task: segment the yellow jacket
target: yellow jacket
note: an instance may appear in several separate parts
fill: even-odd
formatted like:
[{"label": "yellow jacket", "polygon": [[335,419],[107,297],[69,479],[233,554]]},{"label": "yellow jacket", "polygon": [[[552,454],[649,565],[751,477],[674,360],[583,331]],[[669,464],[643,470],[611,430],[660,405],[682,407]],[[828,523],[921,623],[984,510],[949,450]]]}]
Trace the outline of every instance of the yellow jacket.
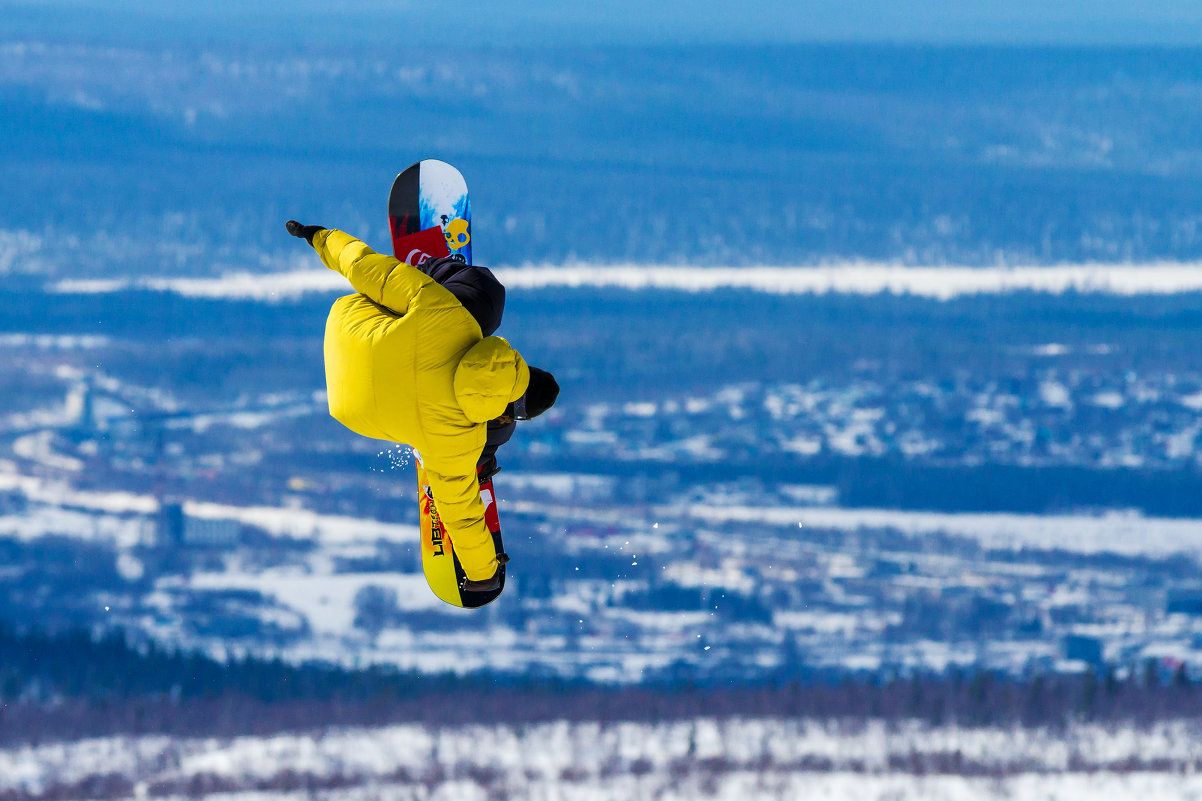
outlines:
[{"label": "yellow jacket", "polygon": [[496,552],[486,524],[476,476],[476,465],[486,441],[486,422],[501,415],[507,404],[523,395],[529,383],[529,369],[521,355],[498,336],[483,337],[478,323],[451,293],[421,271],[390,256],[374,252],[362,242],[339,230],[321,230],[313,236],[312,244],[326,266],[343,274],[358,293],[336,300],[327,319],[324,346],[327,389],[330,414],[353,431],[367,437],[407,444],[420,453],[441,518],[469,580],[488,580],[497,570]]}]

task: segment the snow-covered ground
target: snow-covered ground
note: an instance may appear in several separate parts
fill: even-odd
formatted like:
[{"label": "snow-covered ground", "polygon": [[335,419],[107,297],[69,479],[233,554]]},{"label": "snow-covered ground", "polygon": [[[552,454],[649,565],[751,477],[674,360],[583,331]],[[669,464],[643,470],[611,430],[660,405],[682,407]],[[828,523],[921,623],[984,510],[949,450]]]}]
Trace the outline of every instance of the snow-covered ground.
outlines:
[{"label": "snow-covered ground", "polygon": [[[15,463],[0,463],[0,489],[19,499],[0,509],[0,537],[34,545],[43,537],[77,541],[109,550],[124,584],[108,584],[88,601],[98,619],[112,626],[131,626],[163,641],[225,653],[219,633],[229,619],[271,633],[272,652],[294,659],[320,658],[343,664],[382,662],[420,671],[539,670],[603,681],[636,681],[685,661],[703,671],[780,667],[789,647],[803,648],[813,664],[872,670],[887,664],[937,669],[978,663],[1009,671],[1062,669],[1064,635],[1096,637],[1107,659],[1122,665],[1163,658],[1197,664],[1202,622],[1167,607],[1179,584],[1150,568],[1118,564],[1105,573],[1040,553],[1197,558],[1202,552],[1202,520],[1144,517],[1135,512],[1047,515],[949,513],[838,507],[828,488],[802,487],[779,503],[759,503],[734,487],[708,494],[704,503],[679,498],[629,514],[612,506],[608,479],[545,473],[507,473],[505,513],[534,527],[520,546],[561,560],[553,593],[516,571],[509,600],[480,615],[446,607],[430,593],[417,564],[415,526],[285,507],[242,506],[188,500],[181,507],[187,521],[248,527],[270,537],[262,543],[193,548],[195,563],[188,570],[166,570],[152,558],[160,533],[154,496],[134,492],[79,490],[66,482],[20,472]],[[959,620],[972,611],[956,606],[956,597],[1002,598],[1016,620],[1047,620],[1040,636],[1013,638],[1002,632],[984,643],[960,628],[932,631],[909,617],[903,598],[921,598],[944,593]],[[372,587],[386,602],[375,633],[359,621],[360,593]],[[756,599],[771,617],[749,627],[738,618],[737,598]],[[581,572],[600,559],[611,566],[603,577]],[[803,596],[795,589],[809,581],[825,589]],[[667,609],[647,600],[667,587]],[[886,628],[907,631],[903,640],[881,638]],[[873,576],[883,560],[901,571]],[[683,592],[697,595],[692,605],[670,600]],[[251,637],[237,647],[264,648]],[[1014,556],[992,558],[976,547]],[[969,548],[962,555],[945,538]],[[40,576],[26,565],[11,568]]]},{"label": "snow-covered ground", "polygon": [[1197,724],[1163,723],[1145,730],[1077,724],[1064,730],[936,727],[918,723],[845,725],[810,720],[699,719],[654,724],[559,721],[532,725],[474,725],[436,730],[409,725],[230,738],[115,737],[0,749],[0,794],[7,798],[72,797],[71,788],[98,786],[101,779],[122,798],[181,798],[198,795],[234,799],[304,798],[477,799],[729,799],[733,801],[814,798],[847,800],[970,799],[1186,799],[1202,795],[1202,733]]},{"label": "snow-covered ground", "polygon": [[[152,495],[119,491],[99,492],[78,489],[65,482],[18,473],[9,462],[0,462],[0,491],[19,490],[32,504],[26,512],[16,515],[0,515],[0,534],[28,539],[55,533],[82,539],[102,539],[126,547],[146,542],[153,532],[151,516],[157,513],[160,502]],[[342,516],[320,514],[304,509],[258,506],[237,506],[190,501],[183,505],[186,514],[201,519],[234,521],[256,527],[272,535],[306,538],[329,544],[371,542],[380,539],[411,541],[417,537],[415,527]]]},{"label": "snow-covered ground", "polygon": [[1202,520],[1186,518],[1148,518],[1137,512],[1112,511],[1100,514],[1075,514],[1043,515],[1000,513],[952,513],[826,506],[786,507],[718,506],[707,504],[694,504],[676,512],[711,522],[755,522],[846,531],[869,529],[889,529],[913,535],[946,534],[972,539],[989,548],[1019,550],[1023,548],[1056,549],[1079,553],[1110,553],[1160,556],[1177,553],[1202,554]]},{"label": "snow-covered ground", "polygon": [[[1028,291],[1056,294],[1072,292],[1124,295],[1167,294],[1202,291],[1202,271],[1196,263],[1170,263],[1139,264],[1094,264],[982,268],[970,267],[914,267],[885,263],[857,263],[814,266],[707,267],[653,266],[629,264],[507,267],[495,271],[509,289],[582,288],[666,289],[697,292],[729,288],[781,294],[904,294],[943,299],[972,295]],[[292,298],[311,292],[332,292],[349,290],[344,278],[328,270],[300,269],[302,263],[293,255],[283,266],[287,271],[265,274],[240,273],[214,278],[173,278],[129,280],[64,280],[52,286],[54,291],[65,293],[115,292],[137,287],[194,297],[275,300]]]}]

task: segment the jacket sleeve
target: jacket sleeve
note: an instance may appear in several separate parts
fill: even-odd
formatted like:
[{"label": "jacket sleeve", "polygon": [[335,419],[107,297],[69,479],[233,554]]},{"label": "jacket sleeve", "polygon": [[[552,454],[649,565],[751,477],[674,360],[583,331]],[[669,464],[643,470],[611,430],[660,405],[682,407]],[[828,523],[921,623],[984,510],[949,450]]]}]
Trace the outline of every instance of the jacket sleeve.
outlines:
[{"label": "jacket sleeve", "polygon": [[354,289],[373,301],[399,314],[406,314],[417,292],[431,280],[415,268],[392,257],[374,252],[364,243],[339,230],[325,229],[314,234],[312,244],[323,262],[328,268],[338,271],[348,279]]},{"label": "jacket sleeve", "polygon": [[499,566],[492,536],[485,522],[485,509],[475,474],[460,476],[445,475],[432,470],[427,466],[426,473],[439,515],[453,544],[454,550],[469,580],[482,581],[492,577]]}]

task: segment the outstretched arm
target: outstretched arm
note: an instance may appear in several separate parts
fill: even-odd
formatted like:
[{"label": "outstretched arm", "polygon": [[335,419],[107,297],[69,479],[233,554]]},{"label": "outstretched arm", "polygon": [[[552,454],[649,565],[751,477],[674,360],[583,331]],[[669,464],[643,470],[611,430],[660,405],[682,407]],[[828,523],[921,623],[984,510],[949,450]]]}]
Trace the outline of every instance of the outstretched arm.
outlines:
[{"label": "outstretched arm", "polygon": [[361,241],[341,231],[328,229],[316,232],[312,244],[326,266],[343,274],[355,289],[373,301],[400,314],[406,313],[415,295],[430,279],[415,268],[387,255],[376,253]]},{"label": "outstretched arm", "polygon": [[416,293],[432,280],[415,268],[387,255],[376,253],[361,241],[339,230],[301,225],[290,220],[287,226],[289,233],[308,240],[328,268],[338,271],[348,279],[354,289],[375,302],[400,314],[406,313]]}]

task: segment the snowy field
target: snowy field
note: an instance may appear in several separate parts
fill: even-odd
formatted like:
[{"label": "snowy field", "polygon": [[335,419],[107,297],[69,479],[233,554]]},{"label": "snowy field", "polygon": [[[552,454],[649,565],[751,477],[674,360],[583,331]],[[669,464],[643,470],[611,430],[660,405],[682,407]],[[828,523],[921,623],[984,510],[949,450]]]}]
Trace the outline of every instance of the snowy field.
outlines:
[{"label": "snowy field", "polygon": [[107,738],[0,749],[0,796],[13,801],[46,797],[279,799],[283,798],[457,800],[553,799],[601,801],[639,799],[728,799],[732,801],[815,798],[842,801],[1014,799],[1053,801],[1198,798],[1202,791],[1202,733],[1197,724],[1161,724],[1146,730],[1074,724],[1065,730],[932,727],[922,724],[842,726],[814,721],[703,719],[654,724],[551,723],[521,726],[470,726],[435,730],[409,725],[226,739],[194,739],[153,736]]},{"label": "snowy field", "polygon": [[[1027,291],[1054,294],[1073,292],[1127,296],[1171,294],[1202,291],[1202,269],[1192,263],[1118,264],[1094,264],[982,268],[964,267],[913,267],[883,263],[855,263],[819,266],[705,267],[618,265],[521,266],[495,269],[499,278],[509,289],[582,288],[656,289],[701,292],[730,288],[781,294],[910,295],[947,300],[963,296]],[[66,294],[116,292],[136,288],[177,293],[187,297],[272,300],[290,299],[312,292],[347,291],[345,279],[332,271],[308,269],[317,259],[309,253],[302,258],[294,255],[274,266],[284,270],[266,274],[238,273],[215,278],[161,278],[102,280],[65,280],[54,284],[51,290]]]},{"label": "snowy field", "polygon": [[949,513],[878,509],[855,509],[830,506],[792,507],[765,507],[696,504],[676,510],[681,514],[712,522],[758,522],[781,526],[793,526],[848,531],[889,529],[915,536],[943,534],[970,539],[987,548],[1018,551],[1024,548],[1055,549],[1076,553],[1163,556],[1173,554],[1202,554],[1202,520],[1146,517],[1136,511],[1111,511],[1095,514],[1036,515],[1001,513]]}]

